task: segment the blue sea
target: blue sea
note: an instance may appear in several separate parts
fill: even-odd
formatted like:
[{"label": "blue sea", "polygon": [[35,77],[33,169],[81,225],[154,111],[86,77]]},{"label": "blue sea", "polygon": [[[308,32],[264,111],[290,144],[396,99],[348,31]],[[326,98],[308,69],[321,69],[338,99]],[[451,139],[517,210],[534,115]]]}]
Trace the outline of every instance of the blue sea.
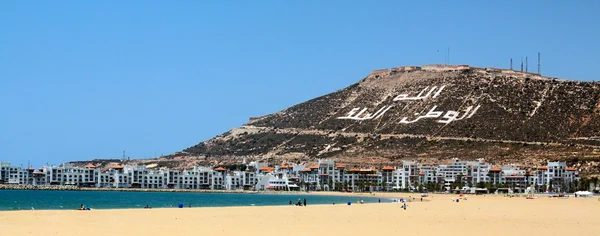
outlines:
[{"label": "blue sea", "polygon": [[[300,199],[307,201],[307,205],[316,204],[345,204],[349,202],[355,203],[362,200],[366,203],[378,202],[379,198],[371,197],[346,196],[303,195],[285,194],[247,194],[172,192],[128,192],[106,191],[47,191],[25,190],[0,190],[0,210],[40,210],[69,210],[78,209],[81,204],[92,209],[117,209],[142,208],[147,205],[153,208],[174,208],[182,204],[186,207],[215,207],[238,206],[261,206],[288,205],[291,200],[294,204]],[[390,202],[391,200],[382,198],[380,202]]]}]

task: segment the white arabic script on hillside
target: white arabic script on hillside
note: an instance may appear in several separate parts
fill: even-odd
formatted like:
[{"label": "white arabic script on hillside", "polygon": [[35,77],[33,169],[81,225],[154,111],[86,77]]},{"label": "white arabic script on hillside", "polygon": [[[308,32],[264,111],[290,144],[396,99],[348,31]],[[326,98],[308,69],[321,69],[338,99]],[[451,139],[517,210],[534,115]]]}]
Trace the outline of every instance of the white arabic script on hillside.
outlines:
[{"label": "white arabic script on hillside", "polygon": [[[450,110],[444,112],[436,110],[438,106],[434,105],[425,115],[419,116],[412,120],[409,120],[409,117],[405,117],[398,123],[403,124],[409,124],[414,123],[422,119],[434,119],[441,118],[435,121],[438,123],[447,124],[458,120],[469,119],[475,114],[480,107],[480,105],[474,106],[469,106],[460,111]],[[380,108],[373,113],[367,112],[370,109],[366,108],[360,108],[362,107],[354,108],[345,116],[335,118],[337,119],[356,120],[360,121],[381,118],[387,111],[393,107],[393,105],[385,106]],[[429,98],[436,99],[447,85],[440,86],[442,87],[432,86],[433,87],[428,86],[423,89],[414,97],[410,97],[409,94],[401,94],[393,98],[393,102],[404,101],[408,101],[423,100]],[[414,114],[418,115],[419,113]]]}]

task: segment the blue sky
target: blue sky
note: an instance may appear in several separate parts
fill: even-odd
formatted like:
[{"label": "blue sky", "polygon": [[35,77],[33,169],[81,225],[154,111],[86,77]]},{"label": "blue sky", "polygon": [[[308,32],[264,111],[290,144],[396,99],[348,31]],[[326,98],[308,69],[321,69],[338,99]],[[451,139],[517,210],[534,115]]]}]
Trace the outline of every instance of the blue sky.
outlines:
[{"label": "blue sky", "polygon": [[250,116],[265,115],[348,86],[366,76],[371,70],[402,65],[444,63],[445,48],[450,47],[450,63],[508,68],[510,57],[517,68],[521,57],[529,56],[530,70],[536,71],[536,52],[542,52],[542,73],[550,76],[588,81],[597,80],[600,34],[598,29],[600,1],[557,1],[352,1],[226,1],[131,1],[4,1],[0,2],[0,160],[26,165],[59,164],[66,161],[121,157],[123,149],[133,158],[146,158],[178,151],[245,123]]}]

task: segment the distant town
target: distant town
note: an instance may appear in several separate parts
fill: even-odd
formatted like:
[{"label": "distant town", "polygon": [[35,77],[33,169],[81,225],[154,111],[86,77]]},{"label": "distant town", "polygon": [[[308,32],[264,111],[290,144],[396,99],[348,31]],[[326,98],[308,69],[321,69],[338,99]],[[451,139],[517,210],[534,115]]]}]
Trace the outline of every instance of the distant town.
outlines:
[{"label": "distant town", "polygon": [[7,162],[0,162],[0,184],[12,186],[73,186],[79,188],[134,189],[184,189],[272,191],[343,191],[354,192],[391,191],[435,192],[486,193],[526,193],[531,191],[551,193],[573,192],[579,190],[594,190],[596,183],[592,181],[582,181],[576,169],[568,167],[565,162],[549,162],[544,166],[539,166],[533,171],[527,171],[516,165],[495,166],[483,161],[462,161],[453,158],[450,163],[442,165],[428,165],[413,161],[404,161],[401,166],[387,166],[380,168],[351,168],[341,164],[337,164],[332,160],[319,160],[311,165],[290,165],[270,166],[266,163],[255,162],[243,163],[234,167],[197,167],[187,170],[153,169],[141,166],[115,164],[107,168],[101,169],[90,163],[82,167],[69,164],[64,164],[57,166],[47,166],[37,169],[12,166]]}]

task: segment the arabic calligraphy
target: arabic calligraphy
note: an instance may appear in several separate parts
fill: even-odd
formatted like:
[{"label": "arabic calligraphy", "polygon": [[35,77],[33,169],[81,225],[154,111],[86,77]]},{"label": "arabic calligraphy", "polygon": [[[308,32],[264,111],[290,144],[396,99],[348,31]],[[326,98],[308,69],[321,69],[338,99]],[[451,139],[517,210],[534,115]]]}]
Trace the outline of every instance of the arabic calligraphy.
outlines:
[{"label": "arabic calligraphy", "polygon": [[[413,97],[409,97],[409,95],[407,94],[401,94],[397,96],[393,99],[393,101],[397,101],[414,100],[422,100],[427,98],[434,92],[436,93],[430,98],[436,98],[442,91],[445,87],[445,84],[438,89],[437,86],[433,86],[430,90],[429,86],[425,87],[417,96]],[[429,89],[429,90],[424,96],[423,94]]]},{"label": "arabic calligraphy", "polygon": [[[448,124],[455,121],[471,118],[477,111],[480,107],[480,105],[467,107],[461,112],[452,110],[444,111],[435,110],[439,107],[435,104],[425,115],[417,116],[421,113],[415,113],[416,118],[410,121],[408,117],[403,117],[399,123],[402,124],[411,124],[423,119],[437,119],[436,123]],[[360,109],[362,107],[354,108],[344,116],[335,118],[337,119],[356,120],[361,121],[380,118],[389,110],[394,106],[391,105],[382,107],[374,113],[369,113],[367,107]],[[438,97],[447,85],[442,85],[441,87],[433,86],[428,86],[423,89],[414,97],[410,97],[409,94],[401,94],[393,98],[393,102],[404,101],[408,101],[423,100],[429,98],[433,99]]]},{"label": "arabic calligraphy", "polygon": [[446,124],[453,122],[451,121],[466,119],[471,118],[480,107],[479,105],[473,109],[473,106],[467,107],[461,117],[459,117],[460,112],[450,110],[445,112],[445,115],[443,111],[435,111],[437,107],[436,105],[424,115],[420,116],[413,120],[409,121],[408,117],[404,117],[399,123],[406,124],[410,124],[422,119],[434,118],[438,118],[442,115],[442,119],[437,120],[436,122]]},{"label": "arabic calligraphy", "polygon": [[363,115],[367,110],[369,108],[365,108],[361,110],[360,108],[354,108],[349,112],[348,112],[346,116],[342,117],[337,117],[337,119],[341,119],[360,120],[366,120],[375,118],[376,119],[382,117],[389,109],[393,107],[394,106],[385,106],[381,108],[376,112],[372,114],[368,113],[367,113]]}]

